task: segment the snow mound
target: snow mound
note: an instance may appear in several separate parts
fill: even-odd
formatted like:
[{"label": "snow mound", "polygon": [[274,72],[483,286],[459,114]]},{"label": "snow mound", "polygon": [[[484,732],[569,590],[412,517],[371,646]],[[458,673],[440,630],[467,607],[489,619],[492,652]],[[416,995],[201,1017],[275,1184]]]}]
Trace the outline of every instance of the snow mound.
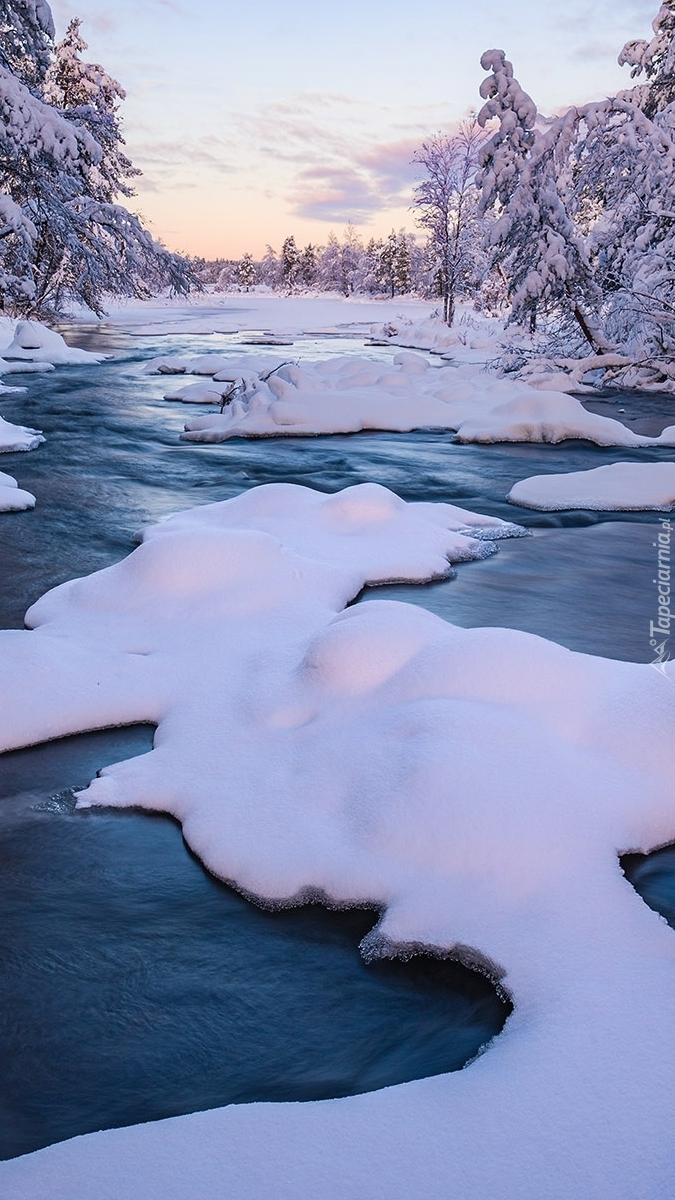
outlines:
[{"label": "snow mound", "polygon": [[36,363],[61,364],[94,363],[102,362],[105,356],[69,346],[61,335],[36,321],[23,320],[17,322],[12,341],[1,353],[10,359],[25,360]]},{"label": "snow mound", "polygon": [[407,504],[375,484],[327,496],[298,486],[272,485],[174,517],[146,532],[141,546],[120,564],[52,590],[26,614],[31,629],[0,634],[0,730],[7,749],[86,729],[147,720],[158,724],[153,751],[105,769],[79,797],[79,804],[168,810],[181,822],[186,840],[212,871],[272,905],[319,893],[335,904],[375,902],[383,915],[362,948],[368,958],[427,946],[479,965],[511,993],[516,1007],[501,1036],[466,1070],[348,1099],[312,1104],[238,1106],[80,1138],[0,1165],[0,1186],[16,1200],[42,1200],[47,1177],[71,1200],[91,1200],[105,1178],[107,1194],[138,1200],[168,1195],[185,1200],[216,1194],[253,1198],[419,1196],[429,1200],[542,1200],[661,1199],[673,1192],[672,1131],[675,1114],[675,938],[662,920],[647,908],[621,875],[616,851],[652,848],[675,838],[675,670],[591,658],[517,630],[456,628],[417,606],[381,601],[344,608],[366,582],[429,578],[448,571],[448,559],[482,552],[469,529],[507,532],[501,523],[446,506]]},{"label": "snow mound", "polygon": [[[183,441],[220,442],[235,437],[306,436],[376,430],[403,432],[426,428],[455,431],[458,442],[558,442],[579,437],[603,446],[675,446],[675,425],[665,430],[659,438],[641,437],[618,421],[588,412],[576,398],[559,392],[537,390],[519,381],[489,378],[476,364],[430,366],[429,361],[415,353],[402,353],[390,364],[359,356],[343,355],[319,362],[285,363],[266,378],[254,374],[244,378],[237,394],[224,412],[196,418],[186,423]],[[188,387],[170,395],[174,399],[220,402],[222,392]]]},{"label": "snow mound", "polygon": [[27,427],[13,425],[0,417],[0,453],[6,452],[27,451],[34,449],[45,440],[40,432]]},{"label": "snow mound", "polygon": [[374,341],[429,351],[451,359],[459,359],[463,362],[484,362],[488,356],[495,357],[503,348],[501,340],[505,334],[502,323],[483,316],[460,305],[458,310],[459,318],[452,327],[448,326],[438,314],[433,314],[420,320],[412,320],[404,315],[371,328],[371,335]]},{"label": "snow mound", "polygon": [[570,439],[585,439],[601,446],[675,446],[675,426],[670,426],[657,438],[639,436],[619,421],[589,412],[573,397],[559,392],[533,389],[528,386],[514,383],[517,393],[511,398],[501,400],[493,406],[480,409],[471,417],[462,422],[457,432],[457,440],[461,442],[491,443],[498,442],[530,442],[557,443]]},{"label": "snow mound", "polygon": [[546,511],[553,511],[576,508],[601,511],[622,510],[646,510],[669,511],[675,507],[675,463],[642,463],[620,462],[584,471],[531,477],[516,483],[506,498],[512,503]]},{"label": "snow mound", "polygon": [[30,493],[19,488],[16,480],[6,473],[0,472],[0,512],[12,512],[21,511],[33,508],[36,502],[35,497]]},{"label": "snow mound", "polygon": [[[53,364],[48,362],[18,361],[14,360],[10,361],[0,358],[0,375],[15,374],[33,374],[50,372],[55,369]],[[10,391],[25,391],[25,388],[11,388]]]},{"label": "snow mound", "polygon": [[143,374],[190,374],[216,376],[221,380],[233,381],[247,375],[264,374],[280,366],[287,360],[270,355],[248,354],[242,355],[209,353],[193,357],[167,356],[155,358],[146,363],[143,369]]},{"label": "snow mound", "polygon": [[229,381],[220,383],[216,381],[209,383],[199,383],[189,384],[170,392],[165,393],[164,399],[168,401],[180,401],[184,403],[213,404],[220,404],[232,391],[233,383]]},{"label": "snow mound", "polygon": [[232,395],[234,384],[238,391],[258,387],[273,373],[288,361],[267,355],[223,355],[212,353],[191,358],[162,357],[151,360],[144,368],[144,374],[164,374],[168,375],[189,374],[211,377],[212,383],[187,384],[164,395],[165,401],[180,401],[184,403],[219,404]]}]

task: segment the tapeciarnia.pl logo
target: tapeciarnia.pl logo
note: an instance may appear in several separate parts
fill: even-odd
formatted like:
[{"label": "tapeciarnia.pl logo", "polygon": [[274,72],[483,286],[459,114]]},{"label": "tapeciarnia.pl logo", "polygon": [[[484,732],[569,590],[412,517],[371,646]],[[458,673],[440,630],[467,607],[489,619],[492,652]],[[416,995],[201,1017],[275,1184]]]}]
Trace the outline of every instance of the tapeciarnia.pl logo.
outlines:
[{"label": "tapeciarnia.pl logo", "polygon": [[650,645],[654,653],[651,665],[667,678],[666,665],[671,657],[668,645],[670,634],[671,622],[674,618],[671,609],[671,541],[673,525],[671,518],[660,518],[660,528],[654,547],[657,551],[657,577],[653,581],[657,588],[658,610],[657,621],[650,620]]}]

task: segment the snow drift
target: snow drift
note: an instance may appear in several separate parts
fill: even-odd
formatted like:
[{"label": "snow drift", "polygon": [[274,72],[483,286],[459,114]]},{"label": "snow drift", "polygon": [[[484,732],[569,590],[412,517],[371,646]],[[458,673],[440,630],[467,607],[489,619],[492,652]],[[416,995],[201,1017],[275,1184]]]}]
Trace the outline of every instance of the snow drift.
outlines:
[{"label": "snow drift", "polygon": [[69,346],[61,335],[36,321],[23,320],[17,322],[11,343],[0,352],[5,357],[11,360],[24,360],[31,363],[46,363],[52,365],[82,363],[99,363],[105,356]]},{"label": "snow drift", "polygon": [[212,374],[212,384],[189,384],[167,394],[165,398],[200,403],[220,403],[230,395],[232,382],[240,385],[223,412],[188,420],[182,439],[197,442],[221,442],[233,437],[305,436],[375,430],[405,432],[425,428],[455,431],[458,442],[559,442],[580,437],[602,446],[675,446],[675,426],[668,427],[658,438],[642,437],[618,421],[588,412],[576,398],[560,392],[539,390],[517,381],[490,378],[475,364],[433,366],[423,355],[403,351],[389,364],[365,356],[341,355],[319,362],[285,363],[260,372],[232,362],[228,370],[221,355],[200,356],[197,367],[179,358],[173,372],[170,359],[157,359],[152,368],[162,372]]},{"label": "snow drift", "polygon": [[600,511],[620,511],[643,510],[671,511],[675,505],[675,463],[643,463],[619,462],[585,471],[535,476],[517,482],[506,497],[511,503],[546,511],[553,511],[577,508]]}]

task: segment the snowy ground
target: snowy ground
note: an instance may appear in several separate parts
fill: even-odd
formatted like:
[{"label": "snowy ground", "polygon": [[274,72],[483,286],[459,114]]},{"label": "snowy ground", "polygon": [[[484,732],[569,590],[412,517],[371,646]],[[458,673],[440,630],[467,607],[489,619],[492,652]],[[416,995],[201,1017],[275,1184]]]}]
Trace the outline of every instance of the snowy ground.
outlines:
[{"label": "snowy ground", "polygon": [[[136,334],[149,336],[170,333],[199,333],[251,331],[268,332],[280,337],[289,337],[316,332],[331,333],[370,332],[371,326],[398,320],[401,316],[416,322],[429,316],[434,307],[429,302],[410,297],[397,297],[392,300],[373,300],[360,297],[345,298],[336,294],[285,296],[275,293],[254,292],[222,295],[208,293],[192,297],[189,305],[181,298],[142,302],[131,301],[112,306],[103,322]],[[91,314],[82,314],[83,319],[91,322]]]}]

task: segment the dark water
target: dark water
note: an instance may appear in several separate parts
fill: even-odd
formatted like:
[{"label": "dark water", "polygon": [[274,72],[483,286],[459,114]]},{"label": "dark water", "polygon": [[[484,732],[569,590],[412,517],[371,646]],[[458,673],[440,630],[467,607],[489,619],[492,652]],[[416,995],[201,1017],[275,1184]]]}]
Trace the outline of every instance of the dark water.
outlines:
[{"label": "dark water", "polygon": [[675,845],[668,845],[647,855],[639,854],[625,854],[620,860],[625,876],[650,907],[663,916],[671,927],[675,929]]},{"label": "dark water", "polygon": [[178,825],[168,818],[112,812],[56,813],[49,794],[73,784],[84,784],[101,764],[146,751],[153,732],[143,727],[87,735],[0,757],[0,1157],[11,1157],[77,1134],[237,1102],[264,1100],[311,1100],[347,1095],[463,1067],[501,1027],[509,1011],[486,979],[458,964],[427,957],[365,965],[357,945],[377,921],[375,911],[332,912],[317,905],[265,913],[207,874],[185,847]]},{"label": "dark water", "polygon": [[[357,944],[377,920],[374,912],[331,913],[316,905],[284,913],[264,913],[206,874],[185,848],[175,822],[138,813],[49,811],[49,795],[86,782],[101,765],[147,749],[151,730],[127,730],[88,735],[0,758],[0,1155],[7,1157],[86,1131],[244,1100],[317,1098],[344,1095],[463,1066],[502,1026],[507,1010],[485,979],[455,964],[428,959],[365,966]],[[118,357],[100,367],[61,367],[52,376],[26,377],[27,394],[1,397],[0,410],[8,420],[43,428],[48,442],[30,454],[2,455],[0,466],[38,496],[35,512],[0,516],[0,627],[20,627],[27,606],[56,582],[103,567],[131,551],[135,530],[179,509],[230,497],[258,483],[288,481],[330,490],[373,479],[408,499],[447,500],[529,525],[535,536],[505,543],[491,561],[459,567],[455,580],[426,587],[377,589],[373,594],[418,602],[461,625],[502,624],[530,630],[584,651],[644,662],[651,658],[646,633],[652,609],[654,515],[543,514],[509,506],[503,499],[514,482],[530,474],[590,467],[619,460],[655,461],[672,456],[668,451],[601,450],[582,442],[553,446],[456,446],[447,433],[376,434],[195,446],[177,441],[185,420],[206,408],[166,404],[160,399],[170,380],[138,374],[143,357],[224,348],[226,338],[169,337],[137,341],[119,336],[108,344]],[[649,422],[651,398],[632,398],[630,417]],[[675,423],[674,402],[660,400],[658,420]],[[675,880],[675,854],[659,878]]]}]

